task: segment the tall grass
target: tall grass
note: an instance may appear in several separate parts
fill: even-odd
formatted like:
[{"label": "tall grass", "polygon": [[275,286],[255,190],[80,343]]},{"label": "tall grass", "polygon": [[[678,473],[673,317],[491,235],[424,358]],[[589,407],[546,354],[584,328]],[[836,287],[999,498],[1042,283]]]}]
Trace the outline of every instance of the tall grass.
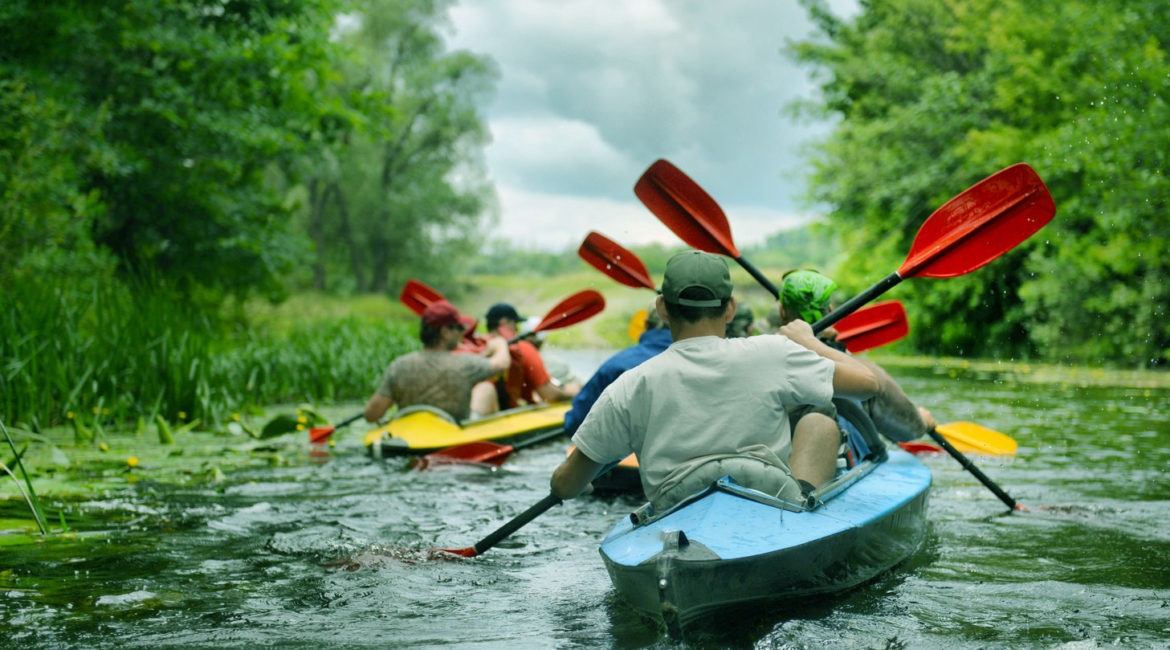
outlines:
[{"label": "tall grass", "polygon": [[356,317],[299,321],[277,333],[264,329],[230,329],[219,317],[183,300],[164,287],[142,285],[134,288],[108,283],[83,291],[43,282],[10,287],[0,294],[0,417],[33,429],[65,422],[71,412],[111,421],[132,421],[159,415],[171,421],[200,419],[213,424],[254,406],[280,402],[355,399],[370,394],[388,360],[417,346],[413,323],[398,324]]}]

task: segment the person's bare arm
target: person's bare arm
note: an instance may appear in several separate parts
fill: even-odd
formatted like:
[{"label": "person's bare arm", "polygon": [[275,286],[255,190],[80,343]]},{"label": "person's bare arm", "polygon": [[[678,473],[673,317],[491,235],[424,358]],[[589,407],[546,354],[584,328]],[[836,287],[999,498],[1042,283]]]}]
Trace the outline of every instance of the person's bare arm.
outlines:
[{"label": "person's bare arm", "polygon": [[810,325],[802,320],[796,320],[782,327],[778,332],[794,342],[833,362],[835,366],[833,380],[834,395],[864,400],[876,394],[879,388],[878,381],[871,369],[861,363],[855,358],[826,345],[815,336]]},{"label": "person's bare arm", "polygon": [[579,386],[571,383],[560,388],[550,381],[539,387],[535,391],[543,401],[551,403],[554,402],[567,401],[573,399],[580,390]]},{"label": "person's bare arm", "polygon": [[560,499],[570,499],[580,495],[590,484],[604,465],[594,461],[578,449],[574,449],[568,458],[554,471],[550,483],[552,493]]},{"label": "person's bare arm", "polygon": [[908,441],[923,436],[928,429],[934,425],[934,420],[926,410],[916,406],[889,373],[872,361],[858,358],[858,361],[866,365],[877,378],[879,389],[869,404],[870,415],[877,429],[899,440]]},{"label": "person's bare arm", "polygon": [[377,422],[394,403],[392,398],[376,393],[369,398],[363,414],[367,422]]},{"label": "person's bare arm", "polygon": [[500,337],[496,337],[488,340],[486,347],[484,352],[490,362],[493,376],[499,374],[507,370],[511,363],[511,357],[506,340]]}]

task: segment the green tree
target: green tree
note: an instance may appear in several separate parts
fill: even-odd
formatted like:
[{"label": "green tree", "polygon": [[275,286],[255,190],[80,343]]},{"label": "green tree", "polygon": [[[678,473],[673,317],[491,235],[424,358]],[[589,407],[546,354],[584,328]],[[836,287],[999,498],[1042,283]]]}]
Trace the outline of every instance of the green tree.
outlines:
[{"label": "green tree", "polygon": [[63,208],[92,219],[92,240],[115,255],[123,272],[156,271],[183,287],[210,287],[242,293],[254,287],[274,289],[301,247],[288,225],[288,211],[265,181],[264,170],[273,161],[312,142],[327,112],[315,99],[316,84],[333,58],[329,34],[337,4],[331,0],[245,0],[219,1],[115,0],[100,3],[12,0],[0,8],[0,58],[6,78],[20,81],[38,104],[88,139],[71,164],[56,157],[58,169],[76,166],[76,193],[86,197],[85,205]]},{"label": "green tree", "polygon": [[305,179],[307,227],[317,247],[313,283],[318,287],[380,292],[399,286],[412,272],[437,281],[453,276],[454,259],[471,251],[478,236],[479,219],[495,198],[480,157],[488,138],[478,105],[491,89],[496,74],[490,60],[464,52],[447,52],[441,33],[450,3],[442,0],[367,0],[356,3],[339,38],[348,51],[331,91],[333,96],[362,115],[363,119],[344,132],[326,160]]},{"label": "green tree", "polygon": [[1163,2],[1140,0],[1117,5],[1078,0],[1054,4],[1035,0],[877,0],[863,3],[861,13],[847,22],[833,16],[821,0],[801,0],[820,27],[819,38],[790,46],[791,55],[816,69],[823,97],[803,108],[840,119],[838,128],[817,150],[810,197],[831,206],[829,218],[847,257],[836,275],[845,287],[856,292],[899,264],[920,224],[943,202],[986,175],[1015,162],[1029,161],[1047,182],[1058,204],[1057,219],[1038,235],[979,272],[956,279],[915,281],[897,292],[911,303],[915,341],[925,351],[966,354],[1041,355],[1048,358],[1149,365],[1165,363],[1170,345],[1170,322],[1163,316],[1170,297],[1164,255],[1170,236],[1165,210],[1170,187],[1163,173],[1168,142],[1166,97],[1168,26]]}]

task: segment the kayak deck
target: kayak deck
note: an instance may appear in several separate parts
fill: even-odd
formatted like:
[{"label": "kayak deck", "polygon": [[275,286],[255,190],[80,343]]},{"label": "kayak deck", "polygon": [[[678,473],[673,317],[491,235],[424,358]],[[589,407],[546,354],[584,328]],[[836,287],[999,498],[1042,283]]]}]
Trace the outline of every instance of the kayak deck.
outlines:
[{"label": "kayak deck", "polygon": [[488,441],[512,444],[563,435],[564,414],[572,406],[568,402],[528,406],[506,410],[492,416],[473,421],[461,426],[440,411],[428,409],[411,410],[397,417],[385,425],[371,431],[366,435],[365,444],[370,455],[376,458],[427,453],[453,446],[480,441]]},{"label": "kayak deck", "polygon": [[635,524],[638,513],[622,519],[603,540],[600,551],[616,590],[636,609],[663,620],[674,635],[690,620],[730,605],[761,600],[782,600],[845,590],[866,581],[904,560],[922,544],[926,529],[925,515],[931,478],[929,470],[909,454],[893,450],[885,462],[866,461],[813,493],[823,502],[810,510],[737,485],[727,477],[666,512]]}]

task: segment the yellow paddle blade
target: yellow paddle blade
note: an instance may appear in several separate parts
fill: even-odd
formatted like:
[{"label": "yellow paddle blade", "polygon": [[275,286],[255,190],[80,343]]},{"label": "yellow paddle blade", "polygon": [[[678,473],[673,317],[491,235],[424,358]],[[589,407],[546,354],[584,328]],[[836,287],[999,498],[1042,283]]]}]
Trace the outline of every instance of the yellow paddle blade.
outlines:
[{"label": "yellow paddle blade", "polygon": [[645,309],[641,309],[634,313],[628,327],[628,335],[633,341],[638,341],[641,335],[645,330],[645,322],[649,312]]},{"label": "yellow paddle blade", "polygon": [[964,422],[956,422],[937,426],[936,430],[959,451],[965,452],[997,455],[1014,454],[1017,449],[1017,442],[1009,436],[974,423]]}]

